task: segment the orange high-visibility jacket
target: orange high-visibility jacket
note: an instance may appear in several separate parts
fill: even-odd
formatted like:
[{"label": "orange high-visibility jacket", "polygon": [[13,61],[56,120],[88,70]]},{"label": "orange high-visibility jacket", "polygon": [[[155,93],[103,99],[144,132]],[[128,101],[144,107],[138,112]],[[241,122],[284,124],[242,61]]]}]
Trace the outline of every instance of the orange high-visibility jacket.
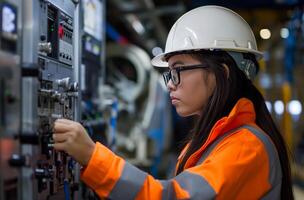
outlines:
[{"label": "orange high-visibility jacket", "polygon": [[237,103],[228,116],[221,119],[214,125],[204,145],[192,155],[188,159],[183,172],[171,179],[167,180],[159,180],[133,166],[112,152],[100,143],[97,143],[93,154],[88,164],[82,173],[82,180],[98,194],[101,199],[149,199],[153,200],[162,199],[196,199],[200,200],[209,199],[280,199],[282,172],[278,155],[275,147],[271,140],[255,123],[255,112],[252,102],[246,98],[242,98]]}]

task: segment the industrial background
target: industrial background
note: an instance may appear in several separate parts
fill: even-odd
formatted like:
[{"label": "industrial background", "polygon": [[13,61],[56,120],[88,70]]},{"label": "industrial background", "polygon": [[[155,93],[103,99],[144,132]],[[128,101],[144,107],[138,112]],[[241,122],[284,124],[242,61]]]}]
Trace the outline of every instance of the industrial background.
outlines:
[{"label": "industrial background", "polygon": [[53,122],[59,118],[67,118],[81,122],[94,141],[99,141],[133,164],[158,178],[166,178],[172,176],[181,141],[192,127],[192,118],[180,118],[171,105],[168,94],[161,75],[162,71],[153,67],[150,62],[151,57],[163,52],[167,34],[174,22],[184,13],[193,8],[204,5],[219,5],[228,7],[239,13],[252,26],[260,50],[264,52],[264,59],[260,62],[261,68],[255,84],[263,94],[268,108],[285,138],[292,154],[292,168],[295,198],[304,200],[304,117],[303,112],[304,88],[304,2],[300,0],[261,0],[249,1],[233,0],[225,2],[217,0],[174,0],[107,0],[0,0],[0,200],[73,199],[97,199],[94,193],[80,181],[80,166],[65,153],[54,151],[52,145],[52,134]]}]

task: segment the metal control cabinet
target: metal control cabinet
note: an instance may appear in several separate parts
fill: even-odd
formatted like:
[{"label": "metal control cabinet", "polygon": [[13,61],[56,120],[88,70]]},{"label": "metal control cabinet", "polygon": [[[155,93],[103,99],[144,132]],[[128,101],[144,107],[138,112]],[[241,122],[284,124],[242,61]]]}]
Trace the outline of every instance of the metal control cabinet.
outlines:
[{"label": "metal control cabinet", "polygon": [[79,16],[79,12],[78,1],[66,0],[28,0],[23,2],[23,41],[22,64],[23,77],[22,80],[23,89],[22,100],[22,131],[19,137],[21,144],[21,155],[26,157],[27,162],[22,166],[21,199],[78,199],[79,175],[79,167],[73,159],[63,152],[56,152],[53,148],[52,133],[54,121],[59,118],[64,118],[79,121],[79,109],[80,93],[78,92],[79,72],[78,68],[79,64],[79,36],[78,32]]},{"label": "metal control cabinet", "polygon": [[80,0],[81,16],[81,56],[81,82],[80,87],[82,95],[82,113],[81,117],[83,124],[94,141],[98,141],[104,144],[106,143],[105,128],[106,130],[106,123],[103,116],[103,113],[98,105],[103,101],[103,97],[99,94],[99,88],[103,80],[105,67],[105,29],[105,0]]},{"label": "metal control cabinet", "polygon": [[20,129],[20,44],[21,14],[22,14],[20,5],[21,1],[15,0],[7,0],[5,1],[1,0],[0,3],[0,170],[0,199],[18,199],[18,170],[10,167],[9,164],[9,160],[11,155],[18,152],[18,142],[14,140],[14,136],[19,133]]},{"label": "metal control cabinet", "polygon": [[82,35],[82,74],[81,72],[82,80],[81,88],[84,100],[90,100],[98,98],[98,87],[101,80],[100,80],[104,75],[105,55],[105,0],[81,0],[81,7],[82,13],[81,17],[82,21],[82,25],[81,29]]},{"label": "metal control cabinet", "polygon": [[[99,94],[99,88],[102,82],[105,67],[104,63],[105,45],[105,0],[81,0],[80,3],[81,13],[80,17],[81,21],[81,56],[81,82],[80,87],[82,95],[81,112],[81,119],[86,130],[94,141],[98,141],[106,145],[107,145],[106,129],[107,125],[103,112],[99,105],[103,101],[104,97]],[[89,188],[82,184],[81,190],[83,200],[84,199],[99,199]]]}]

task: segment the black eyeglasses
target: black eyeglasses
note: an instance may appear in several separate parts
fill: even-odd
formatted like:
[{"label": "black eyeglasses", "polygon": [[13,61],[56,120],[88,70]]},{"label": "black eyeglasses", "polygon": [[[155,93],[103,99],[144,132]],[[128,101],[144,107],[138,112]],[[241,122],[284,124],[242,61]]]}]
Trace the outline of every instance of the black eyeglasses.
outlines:
[{"label": "black eyeglasses", "polygon": [[180,81],[180,72],[183,71],[196,69],[203,68],[207,68],[207,66],[203,64],[197,64],[195,65],[179,66],[169,70],[169,71],[163,73],[163,77],[166,85],[167,85],[171,78],[173,84],[176,86],[179,85]]}]

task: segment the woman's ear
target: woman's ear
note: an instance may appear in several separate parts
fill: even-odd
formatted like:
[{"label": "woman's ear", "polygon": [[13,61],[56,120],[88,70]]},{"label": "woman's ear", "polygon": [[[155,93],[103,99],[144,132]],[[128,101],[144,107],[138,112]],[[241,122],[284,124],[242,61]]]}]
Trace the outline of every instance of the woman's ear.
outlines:
[{"label": "woman's ear", "polygon": [[224,63],[222,63],[222,65],[224,68],[226,74],[227,80],[229,77],[229,75],[230,71],[228,66]]}]

